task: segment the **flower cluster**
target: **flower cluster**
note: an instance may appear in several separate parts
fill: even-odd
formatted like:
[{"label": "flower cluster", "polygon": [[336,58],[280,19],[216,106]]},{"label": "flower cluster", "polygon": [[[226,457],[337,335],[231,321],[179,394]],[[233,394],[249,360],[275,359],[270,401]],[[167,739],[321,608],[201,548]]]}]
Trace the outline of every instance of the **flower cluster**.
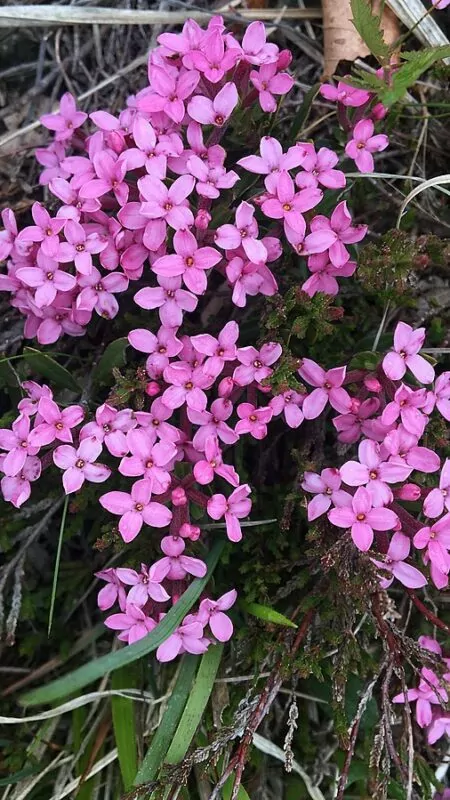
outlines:
[{"label": "flower cluster", "polygon": [[[351,276],[357,268],[351,246],[363,240],[368,227],[353,223],[347,204],[338,193],[347,186],[337,152],[305,142],[294,142],[285,149],[275,136],[262,136],[257,154],[251,152],[232,162],[225,146],[228,128],[238,135],[252,114],[262,130],[294,82],[287,71],[292,55],[267,42],[263,23],[251,23],[240,41],[225,29],[222,18],[214,16],[205,31],[190,19],[179,34],[163,33],[148,62],[148,85],[129,100],[117,117],[103,109],[86,116],[69,93],[62,97],[58,113],[43,116],[42,124],[54,134],[53,142],[35,152],[43,169],[40,180],[61,205],[53,216],[37,201],[31,209],[32,222],[19,230],[13,211],[2,212],[4,230],[0,232],[0,260],[6,261],[6,272],[0,276],[0,289],[11,293],[11,304],[26,317],[25,335],[47,346],[63,335],[82,336],[94,313],[110,321],[119,313],[118,296],[132,293],[135,304],[145,311],[145,326],[128,332],[128,341],[134,350],[145,355],[146,406],[141,410],[104,403],[98,408],[60,407],[50,388],[31,381],[23,383],[24,396],[11,429],[0,430],[1,487],[4,498],[19,508],[30,496],[31,484],[47,469],[59,468],[65,493],[73,494],[87,482],[111,484],[99,498],[100,505],[117,518],[117,531],[127,544],[144,530],[160,529],[162,558],[152,564],[143,563],[140,572],[122,567],[97,574],[107,584],[99,593],[99,608],[109,611],[117,602],[119,610],[105,620],[123,641],[134,642],[151,631],[193,578],[206,575],[205,561],[184,551],[193,543],[204,549],[202,529],[191,521],[203,514],[224,527],[231,542],[242,538],[241,522],[251,512],[250,487],[242,482],[226,452],[244,435],[262,440],[272,419],[281,416],[292,429],[321,414],[329,402],[349,443],[376,411],[380,402],[373,398],[360,402],[344,389],[345,368],[325,370],[304,358],[295,387],[276,394],[269,381],[283,350],[278,342],[239,345],[239,325],[231,320],[220,330],[187,336],[182,329],[185,314],[196,310],[212,276],[230,290],[232,302],[240,309],[255,295],[273,296],[278,288],[275,264],[285,249],[304,260],[311,274],[302,287],[308,294],[338,294],[338,278]],[[158,651],[159,660],[167,660],[184,651],[202,653],[213,640],[227,641],[233,629],[226,612],[236,599],[233,589],[216,601],[206,597]],[[353,127],[353,149],[363,169],[371,168],[371,153],[384,149],[387,137],[373,136],[373,119],[382,117],[367,96]],[[371,509],[367,511],[376,530],[392,521],[389,509]],[[346,507],[350,511],[352,492],[343,492]],[[326,192],[329,216],[319,207]],[[368,489],[361,488],[356,503],[366,497]]]}]

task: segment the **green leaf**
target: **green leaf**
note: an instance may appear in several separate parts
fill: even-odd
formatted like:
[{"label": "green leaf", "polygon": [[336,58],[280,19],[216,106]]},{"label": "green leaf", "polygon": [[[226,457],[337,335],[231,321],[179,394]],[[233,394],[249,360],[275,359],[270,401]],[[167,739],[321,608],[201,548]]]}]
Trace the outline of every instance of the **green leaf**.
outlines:
[{"label": "green leaf", "polygon": [[64,501],[62,516],[60,527],[54,570],[50,605],[48,625],[48,636],[50,636],[52,625],[55,604],[60,562],[63,539],[69,501],[69,495],[66,495]]},{"label": "green leaf", "polygon": [[[231,800],[232,793],[234,782],[234,775],[231,775],[227,780],[222,789],[222,796],[223,800]],[[237,796],[237,800],[250,800],[250,798],[244,787],[240,785]]]},{"label": "green leaf", "polygon": [[319,91],[321,83],[316,83],[305,94],[303,101],[294,117],[291,128],[289,137],[291,140],[296,138],[303,128],[311,110],[313,102]]},{"label": "green leaf", "polygon": [[223,644],[217,644],[209,647],[202,657],[196,677],[182,716],[165,760],[166,763],[173,764],[181,762],[185,756],[194,737],[212,691],[224,648]]},{"label": "green leaf", "polygon": [[[111,697],[112,717],[115,742],[118,752],[119,765],[125,790],[126,792],[132,787],[137,768],[137,758],[134,701],[130,698],[118,696]],[[123,668],[113,672],[111,683],[112,689],[126,689],[135,688],[137,684],[134,670],[127,668]]]},{"label": "green leaf", "polygon": [[22,704],[28,706],[52,702],[75,692],[93,682],[103,677],[108,673],[132,663],[158,648],[172,633],[179,625],[199,596],[213,573],[226,542],[217,540],[205,560],[209,569],[203,578],[194,580],[178,601],[169,611],[153,631],[141,640],[118,651],[103,656],[44,686],[28,692],[19,699]]},{"label": "green leaf", "polygon": [[366,369],[371,371],[375,370],[379,363],[381,359],[381,354],[375,351],[364,351],[355,354],[352,358],[349,365],[349,369]]},{"label": "green leaf", "polygon": [[242,600],[239,604],[246,612],[258,618],[267,622],[293,628],[299,627],[284,615],[269,607],[258,603],[248,603]]},{"label": "green leaf", "polygon": [[74,392],[79,393],[81,388],[68,370],[59,364],[52,358],[48,355],[30,347],[25,347],[23,353],[24,359],[29,363],[33,370],[45,378],[49,380],[54,387],[69,389]]},{"label": "green leaf", "polygon": [[389,61],[391,50],[384,40],[383,32],[380,23],[380,17],[372,13],[370,5],[366,0],[351,0],[352,21],[356,29],[370,51],[378,60],[382,64]]},{"label": "green leaf", "polygon": [[190,692],[194,676],[199,660],[197,655],[185,654],[182,659],[175,686],[170,696],[166,710],[154,736],[140,768],[134,780],[134,785],[149,783],[154,780],[160,767],[163,762],[168,749],[173,738]]},{"label": "green leaf", "polygon": [[0,787],[8,786],[17,783],[41,772],[42,772],[42,765],[38,764],[30,767],[26,767],[18,772],[15,773],[7,777],[0,779]]},{"label": "green leaf", "polygon": [[129,343],[127,337],[122,337],[110,343],[106,348],[99,360],[93,371],[93,381],[97,383],[103,383],[112,382],[112,369],[126,365],[126,349]]},{"label": "green leaf", "polygon": [[450,57],[450,44],[417,51],[406,52],[402,53],[402,57],[406,62],[397,70],[393,73],[391,86],[386,86],[384,90],[379,95],[380,99],[386,106],[390,106],[402,99],[407,91],[421,76],[426,71],[437,61],[444,58]]},{"label": "green leaf", "polygon": [[21,385],[21,380],[17,372],[9,359],[5,357],[0,359],[0,387],[6,388],[12,403],[13,407],[15,407],[24,395],[24,392]]}]

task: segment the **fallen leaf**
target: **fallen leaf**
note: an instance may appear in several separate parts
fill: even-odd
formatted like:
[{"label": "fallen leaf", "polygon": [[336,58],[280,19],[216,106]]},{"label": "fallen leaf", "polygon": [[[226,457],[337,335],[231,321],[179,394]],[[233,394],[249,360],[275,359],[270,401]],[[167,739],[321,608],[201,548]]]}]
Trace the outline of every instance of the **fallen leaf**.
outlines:
[{"label": "fallen leaf", "polygon": [[[369,55],[369,51],[357,32],[352,22],[352,16],[350,0],[322,0],[324,33],[324,78],[330,78],[335,72],[339,61],[353,61],[357,58]],[[400,24],[395,14],[385,6],[382,17],[382,26],[385,41],[390,45],[400,37]],[[380,0],[374,0],[372,7],[374,12],[378,13],[380,6]]]}]

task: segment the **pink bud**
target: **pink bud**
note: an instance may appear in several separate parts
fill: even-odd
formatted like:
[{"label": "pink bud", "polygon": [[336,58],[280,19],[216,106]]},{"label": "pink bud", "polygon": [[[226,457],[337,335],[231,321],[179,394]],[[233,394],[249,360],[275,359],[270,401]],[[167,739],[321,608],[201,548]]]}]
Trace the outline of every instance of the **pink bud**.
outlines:
[{"label": "pink bud", "polygon": [[194,222],[196,228],[201,230],[205,230],[207,229],[212,218],[210,213],[205,209],[199,209]]},{"label": "pink bud", "polygon": [[361,405],[361,401],[357,398],[351,398],[351,400],[349,412],[353,414],[357,414],[359,410]]},{"label": "pink bud", "polygon": [[252,203],[257,206],[262,206],[262,205],[266,200],[270,199],[270,195],[267,193],[263,193],[259,195],[257,195],[252,197]]},{"label": "pink bud", "polygon": [[421,491],[420,487],[412,483],[408,483],[394,490],[394,495],[396,499],[411,501],[417,501],[421,495]]},{"label": "pink bud", "polygon": [[185,491],[183,487],[179,486],[172,490],[171,496],[172,502],[174,506],[178,507],[186,505],[187,501],[187,496]]},{"label": "pink bud", "polygon": [[371,112],[372,119],[376,121],[380,121],[386,117],[388,110],[382,103],[377,103],[373,108]]},{"label": "pink bud", "polygon": [[235,382],[231,376],[222,379],[219,384],[218,389],[218,395],[221,397],[229,397],[231,394],[235,386]]},{"label": "pink bud", "polygon": [[159,384],[155,381],[151,381],[145,386],[145,391],[148,396],[153,397],[160,393],[160,388]]},{"label": "pink bud", "polygon": [[187,538],[191,540],[191,541],[195,541],[199,539],[201,533],[201,529],[197,526],[185,523],[180,527],[179,534],[182,538]]},{"label": "pink bud", "polygon": [[293,56],[291,52],[287,49],[281,51],[278,55],[277,65],[277,69],[281,71],[285,69],[289,66],[292,61]]},{"label": "pink bud", "polygon": [[382,386],[378,379],[375,376],[369,375],[364,378],[364,384],[366,388],[370,391],[377,393],[381,392]]}]

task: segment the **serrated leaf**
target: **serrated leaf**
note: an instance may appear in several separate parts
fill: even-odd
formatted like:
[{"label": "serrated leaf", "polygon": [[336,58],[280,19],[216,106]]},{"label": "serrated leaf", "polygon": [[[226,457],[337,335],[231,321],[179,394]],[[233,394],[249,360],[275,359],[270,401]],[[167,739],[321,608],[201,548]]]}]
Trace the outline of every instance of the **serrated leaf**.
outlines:
[{"label": "serrated leaf", "polygon": [[154,630],[141,640],[118,651],[107,654],[90,662],[45,686],[40,687],[27,693],[19,699],[22,704],[28,706],[52,702],[73,693],[95,681],[103,677],[108,673],[132,663],[157,649],[172,633],[176,629],[200,595],[208,581],[209,581],[225,545],[225,541],[217,541],[205,560],[208,570],[205,577],[193,581],[178,601],[168,612]]},{"label": "serrated leaf", "polygon": [[366,0],[351,0],[352,21],[356,29],[370,51],[378,60],[382,64],[389,61],[391,50],[384,40],[383,32],[381,28],[380,17],[372,13],[371,7]]},{"label": "serrated leaf", "polygon": [[345,78],[345,82],[356,88],[361,88],[379,93],[386,88],[386,83],[378,76],[359,68],[354,68],[353,73]]},{"label": "serrated leaf", "polygon": [[67,369],[56,362],[51,356],[30,347],[25,347],[23,353],[24,359],[29,363],[33,370],[50,382],[53,387],[69,389],[74,392],[80,393],[80,387],[71,374]]},{"label": "serrated leaf", "polygon": [[191,654],[185,654],[181,662],[177,679],[169,699],[165,712],[152,740],[141,766],[134,780],[134,785],[150,783],[155,779],[176,731],[189,695],[197,666],[199,661],[199,657]]},{"label": "serrated leaf", "polygon": [[93,371],[93,381],[96,383],[102,383],[113,382],[113,376],[112,372],[114,368],[120,367],[126,365],[126,360],[125,353],[129,343],[127,337],[122,337],[110,343],[106,348]]},{"label": "serrated leaf", "polygon": [[267,622],[293,628],[297,628],[298,626],[285,616],[279,612],[267,606],[256,603],[248,603],[242,600],[239,605],[248,613],[266,622]]},{"label": "serrated leaf", "polygon": [[402,99],[407,91],[421,76],[426,71],[435,63],[444,58],[450,57],[450,44],[418,51],[401,53],[406,62],[397,70],[392,74],[392,82],[390,86],[386,87],[384,91],[380,92],[379,96],[384,105],[390,106]]}]

